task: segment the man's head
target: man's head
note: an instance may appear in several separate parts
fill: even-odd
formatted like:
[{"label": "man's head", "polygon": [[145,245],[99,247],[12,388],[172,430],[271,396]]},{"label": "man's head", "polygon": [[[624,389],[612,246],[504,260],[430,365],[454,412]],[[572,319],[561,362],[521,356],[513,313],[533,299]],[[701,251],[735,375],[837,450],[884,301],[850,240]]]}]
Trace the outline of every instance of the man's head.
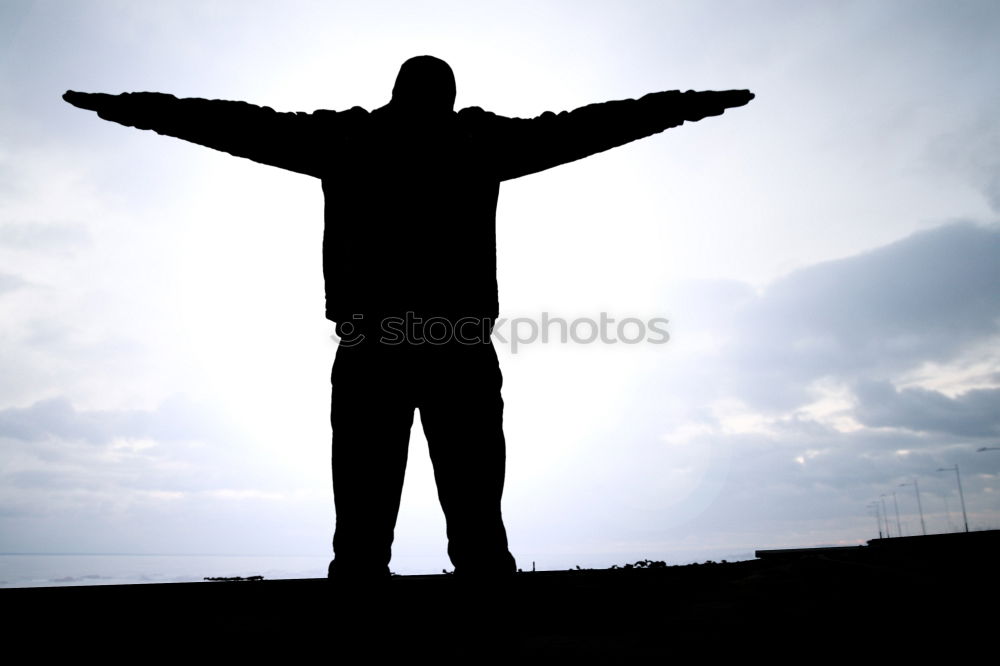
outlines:
[{"label": "man's head", "polygon": [[428,55],[412,57],[401,65],[393,90],[391,104],[407,111],[424,114],[448,113],[453,111],[456,94],[456,87],[454,75],[449,65],[442,60]]}]

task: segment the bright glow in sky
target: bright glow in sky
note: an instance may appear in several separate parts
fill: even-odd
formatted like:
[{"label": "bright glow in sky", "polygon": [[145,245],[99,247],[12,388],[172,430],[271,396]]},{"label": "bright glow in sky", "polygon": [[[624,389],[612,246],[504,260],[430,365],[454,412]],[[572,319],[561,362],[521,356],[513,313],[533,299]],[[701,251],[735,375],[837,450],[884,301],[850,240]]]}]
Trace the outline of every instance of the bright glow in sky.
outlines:
[{"label": "bright glow in sky", "polygon": [[[501,317],[669,319],[667,344],[501,344],[509,470],[504,507],[513,554],[526,567],[604,566],[647,557],[677,561],[745,555],[757,548],[856,542],[876,536],[866,503],[897,490],[905,533],[920,529],[912,489],[898,486],[918,476],[929,530],[946,532],[961,523],[954,478],[936,469],[959,463],[972,527],[1000,527],[997,452],[975,453],[1000,437],[1000,125],[999,8],[995,2],[361,2],[14,2],[0,6],[0,467],[0,552],[301,553],[327,559],[334,515],[329,479],[329,372],[336,347],[322,309],[322,193],[318,181],[99,119],[61,101],[63,91],[142,91],[249,101],[285,111],[383,105],[402,61],[425,52],[449,61],[458,78],[458,107],[476,105],[504,115],[530,116],[660,90],[751,88],[758,96],[749,106],[502,186],[497,223]],[[406,574],[449,568],[426,444],[416,421],[392,569]]]}]

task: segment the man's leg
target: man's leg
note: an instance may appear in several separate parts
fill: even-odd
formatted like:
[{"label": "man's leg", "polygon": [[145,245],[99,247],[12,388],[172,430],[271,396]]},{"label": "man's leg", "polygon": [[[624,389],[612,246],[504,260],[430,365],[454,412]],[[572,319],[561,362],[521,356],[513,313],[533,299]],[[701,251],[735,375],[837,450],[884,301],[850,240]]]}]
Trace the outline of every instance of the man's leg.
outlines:
[{"label": "man's leg", "polygon": [[342,346],[338,349],[331,377],[332,472],[336,517],[336,527],[333,542],[335,557],[329,570],[330,577],[388,577],[393,534],[398,512],[407,458],[408,443],[414,408],[408,389],[410,378],[405,367],[400,367],[407,355],[378,344],[362,344],[355,347]]},{"label": "man's leg", "polygon": [[466,345],[455,343],[421,349],[423,374],[418,404],[433,466],[440,500],[447,521],[448,551],[457,575],[492,576],[513,573],[517,568],[510,552],[501,513],[501,501],[505,471],[505,443],[502,427],[503,402],[501,396],[502,377],[495,351],[491,344]]}]

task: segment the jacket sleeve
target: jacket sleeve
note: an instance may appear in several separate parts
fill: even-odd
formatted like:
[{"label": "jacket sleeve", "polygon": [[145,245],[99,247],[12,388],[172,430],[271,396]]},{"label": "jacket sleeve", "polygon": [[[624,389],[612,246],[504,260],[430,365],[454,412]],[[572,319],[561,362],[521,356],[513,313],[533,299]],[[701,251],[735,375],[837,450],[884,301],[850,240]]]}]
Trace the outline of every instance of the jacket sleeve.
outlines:
[{"label": "jacket sleeve", "polygon": [[341,114],[331,111],[318,111],[314,113],[279,113],[268,107],[262,107],[239,101],[209,100],[197,98],[182,98],[160,93],[142,92],[114,95],[68,91],[63,97],[68,102],[81,108],[96,111],[101,118],[139,129],[151,130],[261,163],[309,175],[319,176],[320,154],[335,124],[329,121]]},{"label": "jacket sleeve", "polygon": [[507,180],[534,173],[583,158],[680,125],[686,121],[696,121],[708,116],[719,115],[727,108],[747,104],[754,96],[747,90],[727,91],[670,91],[651,93],[637,100],[629,99],[589,105],[571,111],[558,113],[547,112],[533,119],[507,118],[491,114],[488,133],[491,152],[497,163],[499,180]]}]

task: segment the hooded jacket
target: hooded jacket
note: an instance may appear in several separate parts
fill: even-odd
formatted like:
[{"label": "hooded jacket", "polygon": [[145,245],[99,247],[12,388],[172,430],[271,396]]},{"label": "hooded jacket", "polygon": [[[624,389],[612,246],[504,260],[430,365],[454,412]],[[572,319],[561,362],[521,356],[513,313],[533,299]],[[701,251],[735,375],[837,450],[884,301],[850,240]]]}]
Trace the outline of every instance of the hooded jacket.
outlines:
[{"label": "hooded jacket", "polygon": [[[749,101],[749,92],[659,92],[633,99],[594,104],[559,114],[548,112],[531,119],[503,117],[474,106],[453,112],[454,80],[444,61],[424,56],[407,61],[401,70],[390,103],[372,111],[357,107],[342,111],[319,110],[312,113],[283,113],[244,102],[187,98],[145,92],[116,95],[66,93],[67,102],[95,110],[104,119],[182,139],[258,162],[320,178],[325,196],[323,255],[327,317],[336,322],[350,320],[354,315],[373,316],[471,317],[495,319],[499,313],[496,273],[495,215],[500,183],[594,154]],[[746,99],[734,104],[731,93],[745,93]]]}]

